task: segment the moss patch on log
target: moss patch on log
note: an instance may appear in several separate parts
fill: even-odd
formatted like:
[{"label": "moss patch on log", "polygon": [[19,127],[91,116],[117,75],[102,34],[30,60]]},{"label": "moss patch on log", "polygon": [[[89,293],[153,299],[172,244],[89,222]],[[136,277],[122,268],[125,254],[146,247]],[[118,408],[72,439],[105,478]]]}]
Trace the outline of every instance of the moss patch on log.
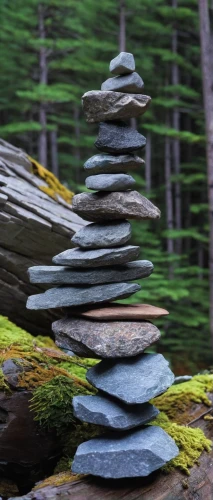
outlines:
[{"label": "moss patch on log", "polygon": [[57,200],[59,195],[63,200],[70,204],[74,195],[74,193],[72,192],[60,183],[59,179],[51,172],[45,168],[35,160],[29,156],[28,157],[30,161],[31,161],[33,173],[45,181],[48,185],[47,187],[45,186],[40,186],[40,189],[48,195],[54,199]]}]

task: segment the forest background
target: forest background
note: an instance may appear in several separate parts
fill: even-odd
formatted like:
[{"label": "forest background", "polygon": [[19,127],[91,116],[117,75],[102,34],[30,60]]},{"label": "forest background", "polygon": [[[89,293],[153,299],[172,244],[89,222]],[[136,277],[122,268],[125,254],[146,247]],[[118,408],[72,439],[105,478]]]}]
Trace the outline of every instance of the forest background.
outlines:
[{"label": "forest background", "polygon": [[209,265],[213,246],[213,225],[207,214],[212,214],[207,186],[213,167],[206,155],[205,122],[208,136],[208,124],[207,115],[213,104],[205,105],[205,82],[209,79],[205,72],[205,42],[209,34],[213,6],[206,0],[106,0],[35,0],[0,0],[1,23],[0,42],[0,136],[26,151],[58,176],[65,185],[75,192],[85,190],[83,164],[86,159],[96,153],[94,143],[98,130],[96,125],[88,126],[82,114],[81,97],[87,91],[100,88],[102,82],[110,76],[108,68],[110,60],[122,49],[133,53],[136,61],[136,69],[145,82],[144,93],[152,96],[152,103],[143,118],[131,124],[147,137],[147,146],[143,155],[146,161],[145,169],[135,175],[137,182],[136,189],[149,198],[162,210],[161,221],[133,222],[133,242],[141,246],[141,258],[151,260],[156,268],[149,279],[141,281],[142,289],[131,301],[138,301],[160,306],[170,311],[169,317],[158,322],[162,332],[162,339],[157,349],[173,361],[174,370],[179,373],[195,372],[211,365],[210,332],[213,328],[213,318],[209,321],[209,310],[213,310],[209,293],[213,287]]}]

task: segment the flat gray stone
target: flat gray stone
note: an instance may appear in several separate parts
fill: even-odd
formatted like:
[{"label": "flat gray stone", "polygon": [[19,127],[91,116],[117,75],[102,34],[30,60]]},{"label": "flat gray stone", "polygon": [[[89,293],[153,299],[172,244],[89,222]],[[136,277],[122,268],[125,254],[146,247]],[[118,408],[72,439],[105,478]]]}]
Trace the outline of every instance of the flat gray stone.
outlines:
[{"label": "flat gray stone", "polygon": [[109,358],[120,358],[136,356],[142,352],[151,345],[160,339],[160,332],[156,326],[147,321],[112,321],[104,322],[81,318],[74,318],[70,315],[57,321],[52,324],[52,329],[54,333],[57,346],[73,351],[76,355],[86,357]]},{"label": "flat gray stone", "polygon": [[55,264],[63,265],[73,267],[93,267],[108,266],[118,264],[124,264],[128,262],[133,260],[139,256],[140,250],[140,246],[135,246],[127,245],[127,246],[105,249],[86,250],[79,248],[69,249],[57,255],[52,259]]},{"label": "flat gray stone", "polygon": [[116,432],[109,432],[102,436],[90,440],[81,444],[78,448],[72,464],[72,471],[75,473],[89,474],[106,478],[117,478],[140,477],[147,476],[152,472],[158,469],[177,456],[179,451],[173,439],[161,428],[157,426],[148,426],[147,428],[128,431],[124,433]]},{"label": "flat gray stone", "polygon": [[119,75],[127,74],[131,73],[135,71],[135,62],[133,54],[125,52],[120,52],[118,56],[111,60],[110,64],[109,69],[112,74]]},{"label": "flat gray stone", "polygon": [[142,93],[144,85],[144,83],[142,79],[139,75],[138,73],[134,72],[132,73],[127,75],[117,76],[116,77],[107,79],[102,85],[101,88],[102,91],[115,91],[119,92],[136,93]]},{"label": "flat gray stone", "polygon": [[69,307],[87,304],[91,304],[102,303],[108,301],[116,300],[120,298],[125,298],[135,293],[141,289],[140,285],[129,283],[116,283],[114,284],[108,284],[83,288],[85,287],[75,287],[63,286],[50,289],[43,293],[30,296],[26,304],[27,309],[47,309],[65,307]]},{"label": "flat gray stone", "polygon": [[101,122],[99,126],[99,132],[98,137],[95,143],[96,148],[104,152],[109,153],[123,154],[132,152],[145,147],[146,143],[146,138],[130,126],[123,122]]},{"label": "flat gray stone", "polygon": [[168,361],[164,358],[162,354],[142,354],[137,357],[123,360],[104,360],[88,370],[86,377],[91,384],[97,388],[123,401],[128,404],[135,404],[144,403],[164,392],[174,383],[174,376],[169,367]]},{"label": "flat gray stone", "polygon": [[74,196],[72,200],[72,210],[75,212],[86,220],[97,222],[97,221],[102,222],[111,220],[132,219],[138,220],[155,219],[159,219],[161,214],[160,210],[147,199],[136,191],[129,191],[123,192],[115,192],[107,193],[103,192],[93,193],[82,193]]},{"label": "flat gray stone", "polygon": [[74,245],[87,249],[92,248],[109,248],[118,246],[123,245],[131,238],[131,224],[127,221],[114,221],[103,224],[93,223],[86,226],[81,229],[73,236],[71,240]]},{"label": "flat gray stone", "polygon": [[136,405],[126,405],[111,397],[103,395],[101,393],[94,396],[75,396],[72,401],[75,417],[84,422],[105,426],[112,429],[123,431],[148,423],[159,414],[159,410],[149,403],[147,403]]},{"label": "flat gray stone", "polygon": [[137,169],[145,164],[144,160],[137,156],[132,154],[124,155],[119,155],[115,156],[108,154],[101,153],[103,154],[98,154],[88,159],[84,165],[84,169],[88,171],[92,174],[105,173],[122,173],[133,169]]},{"label": "flat gray stone", "polygon": [[99,91],[93,90],[84,94],[82,98],[83,109],[87,123],[92,123],[111,120],[126,120],[134,117],[136,118],[144,114],[151,101],[151,97],[141,94],[133,94],[109,91]]},{"label": "flat gray stone", "polygon": [[122,173],[124,174],[104,174],[94,175],[86,178],[85,184],[87,188],[92,190],[99,191],[125,191],[130,189],[134,186],[135,182],[134,178],[132,176]]},{"label": "flat gray stone", "polygon": [[74,269],[70,267],[62,266],[34,266],[28,269],[29,278],[31,283],[40,283],[58,285],[95,285],[97,284],[125,282],[147,277],[153,272],[153,264],[148,261],[138,261],[130,262],[124,265],[93,268],[84,268]]}]

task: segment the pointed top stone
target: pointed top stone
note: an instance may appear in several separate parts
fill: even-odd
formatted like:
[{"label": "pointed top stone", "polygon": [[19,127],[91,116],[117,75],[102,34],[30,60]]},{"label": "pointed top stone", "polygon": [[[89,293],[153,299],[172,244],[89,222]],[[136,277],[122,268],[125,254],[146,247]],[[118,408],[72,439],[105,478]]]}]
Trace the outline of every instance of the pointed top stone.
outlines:
[{"label": "pointed top stone", "polygon": [[112,74],[119,75],[127,74],[132,73],[135,69],[135,62],[133,54],[125,52],[120,52],[120,54],[113,59],[111,60],[110,64],[109,69]]}]

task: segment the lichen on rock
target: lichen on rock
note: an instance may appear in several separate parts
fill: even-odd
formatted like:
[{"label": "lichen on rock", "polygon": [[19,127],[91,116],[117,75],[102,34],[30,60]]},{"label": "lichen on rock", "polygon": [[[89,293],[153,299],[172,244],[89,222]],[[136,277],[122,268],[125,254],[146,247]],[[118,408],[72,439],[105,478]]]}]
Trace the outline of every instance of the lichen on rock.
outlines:
[{"label": "lichen on rock", "polygon": [[44,167],[35,160],[29,156],[28,157],[30,161],[31,161],[33,173],[38,176],[46,182],[48,186],[40,186],[40,189],[48,195],[54,199],[57,199],[57,195],[62,198],[68,203],[70,204],[74,195],[74,193],[72,192],[60,183],[59,179],[51,172]]}]

